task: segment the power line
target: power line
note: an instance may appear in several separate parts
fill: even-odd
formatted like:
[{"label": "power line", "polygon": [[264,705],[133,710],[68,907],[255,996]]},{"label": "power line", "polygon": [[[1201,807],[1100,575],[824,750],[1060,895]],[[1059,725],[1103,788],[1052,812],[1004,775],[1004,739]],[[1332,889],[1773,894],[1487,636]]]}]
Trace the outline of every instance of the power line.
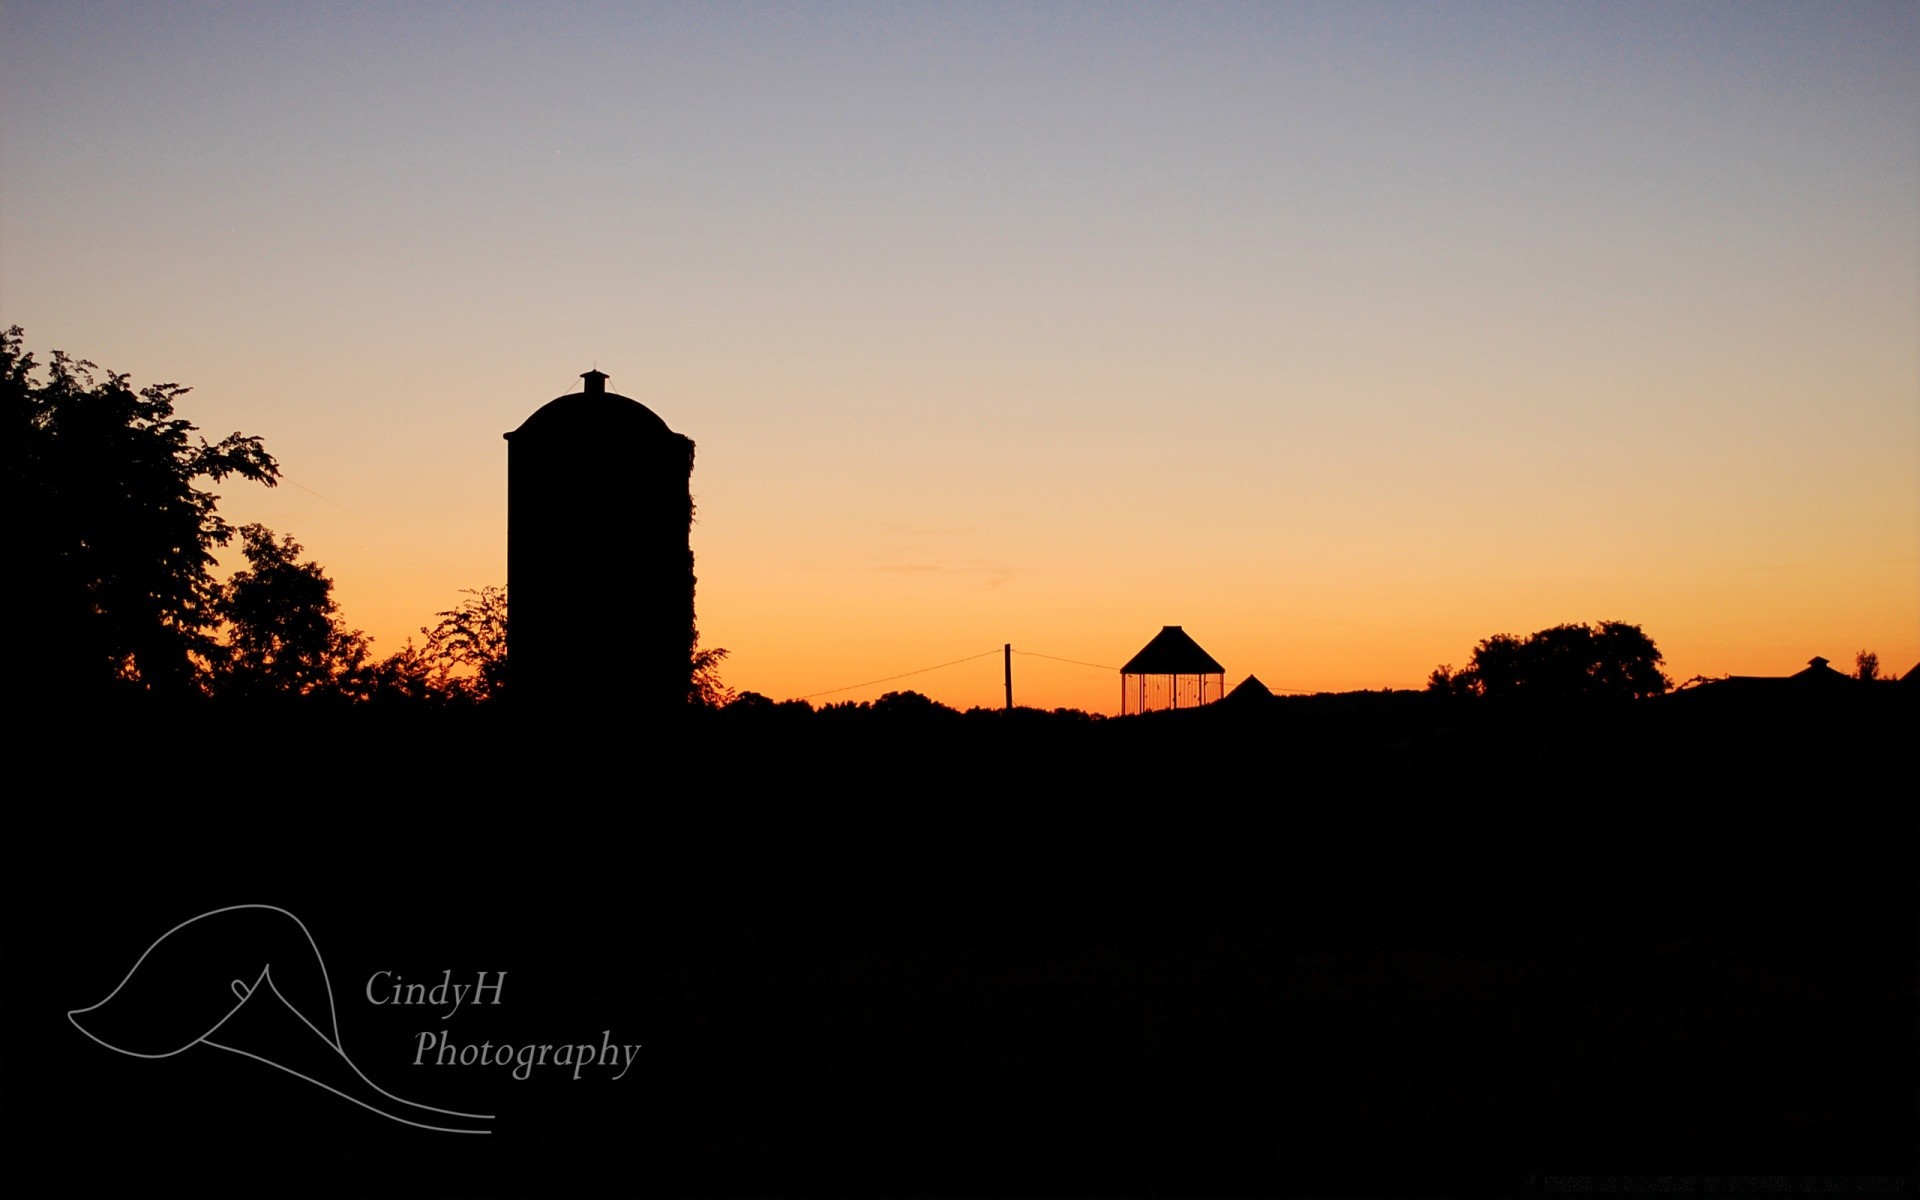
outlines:
[{"label": "power line", "polygon": [[944,663],[891,676],[837,688],[819,691],[803,695],[798,699],[810,699],[815,697],[863,688],[941,669],[951,666],[1002,653],[1002,649],[996,648],[988,651]]},{"label": "power line", "polygon": [[1099,664],[1095,664],[1034,652],[1015,649],[1014,654],[1040,658],[1083,666],[1105,671],[1116,671],[1120,668]]}]

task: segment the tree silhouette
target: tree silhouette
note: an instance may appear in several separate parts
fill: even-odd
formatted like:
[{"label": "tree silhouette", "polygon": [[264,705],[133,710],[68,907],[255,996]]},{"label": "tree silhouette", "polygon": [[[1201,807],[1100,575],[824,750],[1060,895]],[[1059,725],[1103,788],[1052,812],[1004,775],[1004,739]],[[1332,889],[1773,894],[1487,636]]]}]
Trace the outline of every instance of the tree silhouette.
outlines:
[{"label": "tree silhouette", "polygon": [[30,586],[6,588],[6,626],[15,632],[15,670],[44,692],[76,699],[122,689],[179,697],[199,690],[206,663],[216,654],[217,586],[211,572],[215,549],[229,542],[233,530],[216,513],[217,497],[200,486],[232,475],[271,486],[278,478],[277,466],[258,438],[235,433],[211,445],[174,408],[189,389],[168,382],[134,390],[122,373],[95,379],[96,365],[54,350],[44,383],[34,380],[35,358],[23,351],[24,332],[15,325],[0,333],[0,395],[11,427],[6,466],[10,569]]},{"label": "tree silhouette", "polygon": [[873,701],[847,701],[823,706],[818,711],[820,715],[832,718],[859,718],[884,720],[897,723],[916,722],[957,717],[961,715],[958,711],[918,692],[908,690],[888,692]]},{"label": "tree silhouette", "polygon": [[462,591],[469,599],[437,615],[439,619],[433,627],[421,629],[427,640],[423,654],[443,691],[453,698],[481,702],[497,698],[506,690],[509,668],[507,652],[508,594],[506,587],[490,586]]},{"label": "tree silhouette", "polygon": [[1428,691],[1445,694],[1555,701],[1638,698],[1662,694],[1672,685],[1659,668],[1664,659],[1654,643],[1637,625],[1611,621],[1596,625],[1568,624],[1540,630],[1522,639],[1501,633],[1479,642],[1467,667],[1457,672],[1443,664],[1429,676]]},{"label": "tree silhouette", "polygon": [[242,696],[305,696],[342,691],[367,657],[367,641],[359,631],[346,629],[337,618],[331,580],[316,561],[298,561],[303,549],[292,537],[278,538],[263,525],[249,524],[240,530],[248,567],[234,575],[223,590],[216,608],[227,623],[227,637],[215,673],[221,693]]},{"label": "tree silhouette", "polygon": [[369,662],[354,674],[349,686],[354,699],[382,706],[442,705],[452,699],[435,664],[409,639],[402,649],[384,659]]},{"label": "tree silhouette", "polygon": [[726,648],[700,648],[696,641],[690,665],[689,702],[693,708],[715,710],[728,706],[734,699],[734,691],[722,683],[718,665],[729,655]]},{"label": "tree silhouette", "polygon": [[[505,586],[462,589],[467,599],[451,609],[440,612],[434,625],[420,629],[425,642],[417,647],[410,641],[402,650],[364,668],[357,678],[365,697],[386,703],[416,703],[479,704],[499,699],[508,693],[511,664],[508,652],[509,593]],[[723,648],[696,648],[689,663],[689,704],[696,708],[719,709],[728,706],[735,693],[721,681],[719,666],[729,653]]]}]

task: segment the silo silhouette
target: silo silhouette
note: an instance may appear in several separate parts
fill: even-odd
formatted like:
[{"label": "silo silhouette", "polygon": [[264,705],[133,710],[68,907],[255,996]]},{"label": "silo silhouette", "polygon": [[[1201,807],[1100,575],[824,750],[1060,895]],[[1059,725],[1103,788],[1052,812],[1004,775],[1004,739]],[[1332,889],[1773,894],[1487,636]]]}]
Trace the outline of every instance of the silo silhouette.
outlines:
[{"label": "silo silhouette", "polygon": [[695,630],[690,481],[695,446],[644,405],[606,390],[607,374],[594,370],[583,374],[584,390],[549,401],[506,437],[509,444],[508,550],[510,687],[517,706],[547,711],[593,708],[643,715],[674,713],[686,708]]}]

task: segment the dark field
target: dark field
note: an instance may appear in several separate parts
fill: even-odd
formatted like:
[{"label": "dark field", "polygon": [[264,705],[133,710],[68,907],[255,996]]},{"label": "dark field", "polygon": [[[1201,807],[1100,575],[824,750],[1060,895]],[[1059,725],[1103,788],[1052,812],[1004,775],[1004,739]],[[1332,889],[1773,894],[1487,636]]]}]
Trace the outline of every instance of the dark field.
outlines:
[{"label": "dark field", "polygon": [[[51,734],[38,743],[51,768],[10,820],[5,1067],[12,1193],[94,1195],[184,1186],[197,1194],[458,1195],[1193,1195],[1524,1194],[1546,1175],[1908,1175],[1917,1138],[1915,806],[1900,784],[1905,711],[1828,720],[1435,715],[1375,697],[1259,721],[698,726],[651,738],[627,729],[247,718],[189,756],[159,730],[101,755]],[[157,935],[194,915],[241,902],[283,906],[306,922],[330,970],[343,1045],[375,1082],[416,1101],[498,1115],[486,1139],[408,1129],[263,1065],[199,1046],[167,1060],[117,1056],[76,1032],[64,1013],[103,998]],[[414,1063],[418,1035],[444,1029],[457,1043],[642,1042],[627,1076]],[[506,970],[501,1005],[460,1011],[369,1004],[364,988],[377,971],[431,981]]]}]

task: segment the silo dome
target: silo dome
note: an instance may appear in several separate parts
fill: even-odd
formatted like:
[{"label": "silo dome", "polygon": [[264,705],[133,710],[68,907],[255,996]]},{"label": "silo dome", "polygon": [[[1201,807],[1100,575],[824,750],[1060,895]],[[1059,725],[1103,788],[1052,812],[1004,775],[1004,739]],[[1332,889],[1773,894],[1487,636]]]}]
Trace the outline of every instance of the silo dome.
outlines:
[{"label": "silo dome", "polygon": [[568,436],[570,431],[616,429],[676,437],[660,417],[640,402],[605,390],[607,374],[594,370],[583,374],[584,390],[558,397],[539,408],[514,431],[503,436],[511,442],[514,438]]}]

